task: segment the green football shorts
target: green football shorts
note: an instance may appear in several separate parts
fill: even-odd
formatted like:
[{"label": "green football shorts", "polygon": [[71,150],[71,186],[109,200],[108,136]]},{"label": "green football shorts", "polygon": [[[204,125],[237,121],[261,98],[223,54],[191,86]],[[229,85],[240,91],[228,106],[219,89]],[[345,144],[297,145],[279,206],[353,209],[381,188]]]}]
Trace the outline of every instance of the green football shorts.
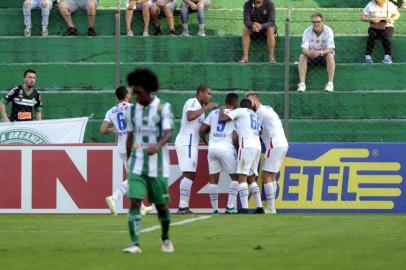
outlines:
[{"label": "green football shorts", "polygon": [[128,198],[133,199],[138,199],[143,200],[145,197],[145,193],[148,193],[148,198],[150,202],[156,205],[161,205],[168,204],[170,200],[168,192],[168,183],[167,179],[161,176],[154,178],[143,175],[142,176],[133,174],[134,173],[129,173],[128,181],[129,183]]}]

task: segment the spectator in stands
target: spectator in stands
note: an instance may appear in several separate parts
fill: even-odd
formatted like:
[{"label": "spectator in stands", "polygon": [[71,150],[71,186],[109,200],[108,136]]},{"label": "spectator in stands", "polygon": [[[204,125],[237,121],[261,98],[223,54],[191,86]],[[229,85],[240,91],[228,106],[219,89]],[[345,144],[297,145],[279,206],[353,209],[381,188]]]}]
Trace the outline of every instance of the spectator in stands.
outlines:
[{"label": "spectator in stands", "polygon": [[268,51],[269,49],[269,59],[270,63],[275,63],[274,48],[275,50],[275,6],[271,0],[248,0],[244,6],[244,27],[242,39],[243,54],[242,59],[238,62],[243,63],[248,63],[248,57],[251,38],[265,38],[266,36]]},{"label": "spectator in stands", "polygon": [[314,13],[311,17],[312,25],[305,29],[302,38],[302,42],[301,46],[302,52],[300,56],[298,68],[300,80],[297,91],[302,92],[306,91],[306,86],[305,82],[308,64],[308,63],[315,67],[321,65],[327,65],[328,81],[323,91],[330,92],[334,91],[334,87],[333,83],[335,68],[334,50],[335,46],[334,39],[334,35],[332,29],[324,24],[324,19],[322,13]]},{"label": "spectator in stands", "polygon": [[182,30],[182,36],[189,36],[189,13],[197,12],[197,16],[199,25],[199,28],[197,34],[199,36],[205,36],[205,10],[209,8],[211,4],[211,0],[183,0],[183,3],[181,4],[181,8]]},{"label": "spectator in stands", "polygon": [[174,23],[174,14],[173,16],[176,6],[176,0],[153,0],[153,4],[150,8],[150,14],[154,21],[155,35],[160,35],[161,33],[161,29],[159,19],[159,15],[164,13],[166,17],[168,22],[169,30],[168,35],[174,36],[176,33]]},{"label": "spectator in stands", "polygon": [[53,6],[52,0],[25,0],[23,5],[24,23],[25,27],[24,34],[25,37],[30,37],[32,33],[31,11],[34,9],[41,9],[42,17],[42,36],[44,37],[48,36],[48,27],[50,11],[52,8],[52,4]]},{"label": "spectator in stands", "polygon": [[[36,81],[36,73],[33,69],[29,69],[24,72],[24,83],[10,90],[6,96],[0,100],[0,112],[4,122],[17,121],[41,120],[42,116],[41,112],[42,104],[41,98],[39,92],[35,89],[34,89]],[[7,115],[6,110],[6,105],[11,102],[12,104],[10,119]]]},{"label": "spectator in stands", "polygon": [[144,23],[144,30],[142,35],[145,36],[149,36],[150,11],[151,10],[149,10],[152,5],[152,0],[127,0],[126,17],[127,36],[134,36],[131,26],[134,10],[142,10],[143,19]]},{"label": "spectator in stands", "polygon": [[389,39],[393,36],[394,30],[394,23],[400,16],[397,6],[391,2],[389,2],[386,0],[372,0],[364,9],[361,16],[361,20],[369,23],[368,36],[366,48],[365,63],[368,64],[372,64],[373,60],[371,56],[373,50],[375,46],[375,42],[378,38],[381,40],[385,55],[384,56],[383,63],[390,64],[392,63],[391,50],[391,43]]},{"label": "spectator in stands", "polygon": [[72,21],[71,14],[75,12],[79,9],[83,9],[87,11],[89,25],[88,32],[88,36],[97,36],[94,28],[94,24],[96,15],[96,11],[98,0],[61,0],[58,6],[61,14],[68,26],[67,31],[62,35],[67,36],[78,36],[79,34],[77,29]]}]

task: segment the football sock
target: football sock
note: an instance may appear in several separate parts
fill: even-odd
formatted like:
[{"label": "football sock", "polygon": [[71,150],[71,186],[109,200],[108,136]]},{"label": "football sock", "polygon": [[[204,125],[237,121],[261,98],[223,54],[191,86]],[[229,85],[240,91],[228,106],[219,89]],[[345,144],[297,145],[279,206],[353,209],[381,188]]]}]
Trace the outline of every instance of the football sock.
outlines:
[{"label": "football sock", "polygon": [[239,184],[238,181],[231,181],[229,186],[228,189],[228,198],[227,207],[230,208],[235,208],[236,206],[236,202],[239,188]]},{"label": "football sock", "polygon": [[131,208],[129,209],[128,218],[128,223],[130,235],[132,242],[135,245],[139,245],[139,238],[140,230],[141,218],[140,209],[138,208]]},{"label": "football sock", "polygon": [[170,214],[169,209],[164,210],[166,211],[158,211],[158,217],[161,224],[161,237],[162,241],[169,239],[169,235],[170,219]]},{"label": "football sock", "polygon": [[213,211],[219,210],[218,209],[218,185],[216,184],[209,184],[209,188],[208,186],[209,191],[209,195],[211,204]]},{"label": "football sock", "polygon": [[257,208],[261,208],[263,207],[261,197],[260,191],[258,186],[256,182],[252,182],[254,183],[251,183],[249,187],[250,187],[251,194],[253,197]]},{"label": "football sock", "polygon": [[241,205],[243,209],[248,209],[248,184],[245,182],[239,184],[239,191],[240,195]]},{"label": "football sock", "polygon": [[189,207],[189,202],[191,193],[191,189],[193,182],[193,181],[185,177],[183,177],[180,183],[180,193],[179,208],[185,208]]},{"label": "football sock", "polygon": [[128,188],[128,181],[127,179],[121,183],[120,184],[118,189],[113,193],[112,198],[117,201],[118,200],[123,197],[123,196],[127,194]]},{"label": "football sock", "polygon": [[267,204],[267,208],[272,209],[276,208],[275,207],[275,197],[276,191],[275,191],[273,186],[273,182],[268,183],[264,184],[264,188]]},{"label": "football sock", "polygon": [[278,185],[276,181],[273,181],[272,184],[273,184],[274,194],[275,192],[274,197],[274,201],[273,199],[274,203],[274,208],[276,208],[275,203],[277,193]]}]

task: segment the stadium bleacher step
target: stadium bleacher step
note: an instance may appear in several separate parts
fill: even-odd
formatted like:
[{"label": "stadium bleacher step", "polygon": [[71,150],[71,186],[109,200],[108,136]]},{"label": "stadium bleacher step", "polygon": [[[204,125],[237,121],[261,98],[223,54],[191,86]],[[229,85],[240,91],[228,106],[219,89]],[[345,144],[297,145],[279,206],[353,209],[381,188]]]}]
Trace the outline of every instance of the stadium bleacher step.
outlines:
[{"label": "stadium bleacher step", "polygon": [[[176,38],[164,36],[154,37],[122,37],[120,41],[121,57],[121,62],[165,62],[169,63],[184,62],[194,62],[199,63],[211,62],[236,63],[242,55],[241,38],[232,36],[224,37],[208,36],[204,38],[198,37],[182,37]],[[0,63],[51,62],[113,62],[115,58],[115,38],[111,36],[95,37],[91,38],[87,37],[67,38],[54,36],[46,38],[38,37],[25,38],[21,37],[0,37]],[[336,50],[335,58],[337,63],[362,63],[364,59],[364,53],[366,41],[366,36],[335,36]],[[406,62],[406,35],[392,39],[393,57],[394,62]],[[268,62],[266,43],[258,41],[252,43],[250,51],[250,62]],[[301,39],[300,35],[290,38],[290,63],[298,61]],[[279,37],[276,41],[276,58],[278,62],[284,62],[285,37]],[[376,62],[380,62],[383,57],[382,45],[378,44],[373,54]]]},{"label": "stadium bleacher step", "polygon": [[[194,88],[201,84],[208,84],[217,90],[242,89],[248,90],[253,89],[261,91],[284,91],[284,65],[260,63],[250,64],[226,63],[158,63],[143,62],[139,63],[121,63],[121,75],[123,83],[127,73],[137,67],[147,67],[157,72],[161,81],[161,87],[165,89],[184,90]],[[84,62],[82,63],[32,63],[10,64],[0,64],[0,89],[8,89],[21,81],[21,77],[25,69],[30,68],[36,69],[38,73],[38,87],[69,89],[78,88],[86,90],[99,89],[113,89],[115,80],[115,63],[102,63]],[[389,89],[398,90],[404,89],[406,84],[406,63],[395,63],[391,65],[383,64],[366,65],[362,64],[337,64],[336,71],[335,87],[336,91],[345,90],[368,90],[372,89],[381,90]],[[327,80],[326,68],[317,68],[308,72],[307,84],[308,90],[322,91]],[[297,65],[290,64],[290,90],[295,92],[298,82]]]}]

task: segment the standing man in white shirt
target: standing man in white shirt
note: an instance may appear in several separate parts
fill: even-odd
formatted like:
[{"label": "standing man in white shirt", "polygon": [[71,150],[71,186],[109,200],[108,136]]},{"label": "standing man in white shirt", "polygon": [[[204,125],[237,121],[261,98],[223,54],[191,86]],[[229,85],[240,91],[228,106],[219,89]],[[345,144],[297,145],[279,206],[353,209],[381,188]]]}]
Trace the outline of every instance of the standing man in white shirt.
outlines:
[{"label": "standing man in white shirt", "polygon": [[246,98],[250,99],[253,105],[253,108],[257,115],[258,123],[261,127],[261,139],[265,146],[265,151],[264,160],[262,166],[261,178],[263,184],[267,202],[267,208],[265,209],[265,213],[276,213],[275,201],[277,190],[276,176],[281,167],[288,150],[288,142],[285,135],[282,123],[277,113],[269,106],[262,105],[259,95],[254,92],[247,92]]},{"label": "standing man in white shirt", "polygon": [[[236,214],[236,200],[238,193],[238,182],[236,172],[237,163],[236,156],[236,150],[233,143],[235,127],[234,121],[223,122],[219,121],[220,109],[211,111],[200,128],[200,136],[203,137],[210,131],[207,157],[209,170],[209,192],[210,200],[214,214],[219,214],[218,203],[218,185],[221,171],[223,170],[229,174],[232,181],[231,181],[229,186],[228,201],[226,211],[227,214]],[[238,100],[238,95],[234,93],[230,93],[226,95],[225,102],[225,112],[227,113],[237,108]]]},{"label": "standing man in white shirt", "polygon": [[180,196],[178,214],[188,214],[192,213],[189,209],[189,204],[192,185],[195,178],[195,174],[197,166],[198,156],[198,147],[200,139],[199,132],[200,127],[205,118],[205,113],[207,110],[211,110],[217,107],[217,104],[209,102],[212,95],[212,88],[202,85],[197,88],[196,97],[187,100],[183,108],[180,130],[175,141],[175,145],[179,166],[182,172],[183,176],[182,180],[180,182]]},{"label": "standing man in white shirt", "polygon": [[324,24],[324,19],[322,14],[317,12],[311,16],[312,23],[313,25],[308,27],[304,32],[302,38],[302,45],[301,43],[302,53],[299,59],[299,65],[298,67],[300,80],[297,91],[302,92],[306,91],[306,86],[305,82],[308,64],[308,61],[312,66],[327,65],[328,81],[323,91],[330,92],[334,91],[334,87],[333,83],[335,70],[334,47],[335,49],[334,36],[332,29]]},{"label": "standing man in white shirt", "polygon": [[[133,105],[130,103],[131,99],[131,95],[128,89],[123,86],[121,86],[116,89],[115,93],[118,100],[118,104],[108,110],[103,121],[100,129],[100,133],[104,134],[113,133],[117,133],[118,138],[117,145],[120,157],[122,160],[125,168],[128,173],[127,158],[126,150],[127,132],[127,123],[126,119],[130,111],[130,109]],[[119,187],[112,195],[105,198],[106,203],[110,209],[112,214],[117,215],[117,209],[116,205],[118,200],[122,198],[127,194],[128,190],[128,180],[126,180],[121,183]],[[152,211],[152,206],[145,207],[142,203],[141,210],[141,214],[144,215],[147,213]],[[111,124],[114,127],[110,127]]]},{"label": "standing man in white shirt", "polygon": [[[239,212],[246,214],[248,213],[248,194],[249,196],[247,178],[249,176],[257,176],[258,174],[257,168],[259,164],[261,149],[261,145],[259,135],[259,126],[256,113],[252,109],[252,102],[248,99],[243,99],[240,104],[240,108],[234,110],[227,113],[222,108],[219,119],[221,121],[229,121],[234,120],[236,123],[236,127],[239,139],[239,147],[237,159],[237,171],[239,183],[239,189],[242,209]],[[262,209],[262,205],[259,187],[255,181],[250,184],[251,195],[254,197],[255,202],[257,206],[257,210]]]}]

